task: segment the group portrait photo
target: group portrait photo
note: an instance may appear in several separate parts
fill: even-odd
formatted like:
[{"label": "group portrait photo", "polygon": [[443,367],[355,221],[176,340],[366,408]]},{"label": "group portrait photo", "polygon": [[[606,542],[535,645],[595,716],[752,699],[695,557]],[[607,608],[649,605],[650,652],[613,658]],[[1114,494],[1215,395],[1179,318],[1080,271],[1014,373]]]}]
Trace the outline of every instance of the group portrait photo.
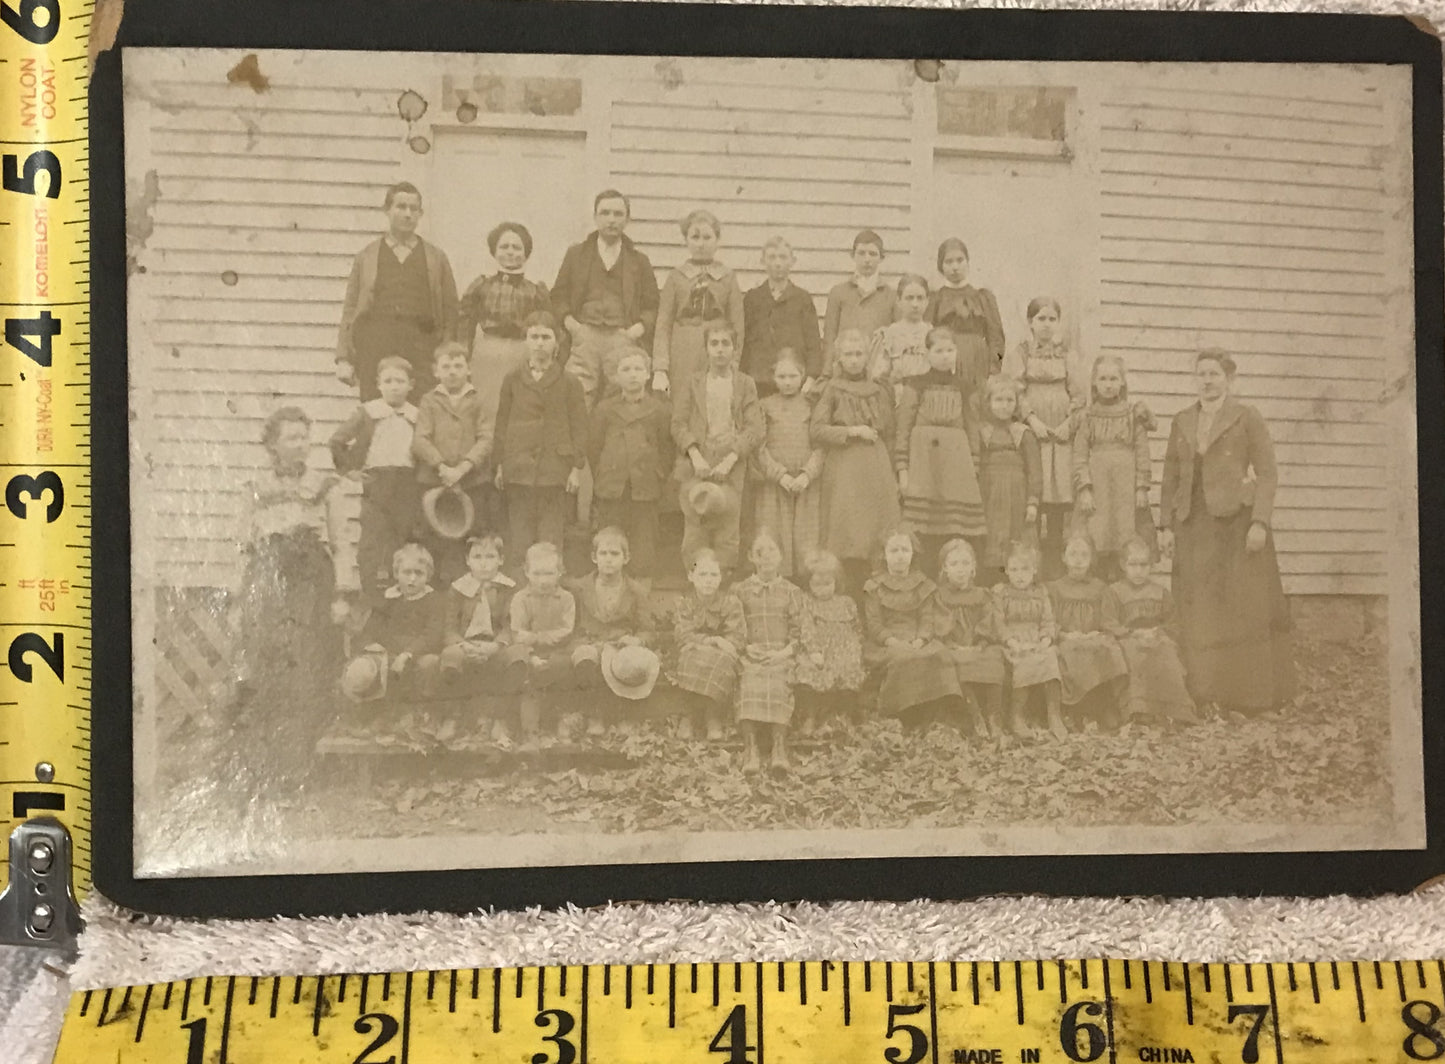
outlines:
[{"label": "group portrait photo", "polygon": [[1316,65],[1034,63],[132,49],[125,64],[137,876],[174,876],[822,857],[1389,849],[1423,845],[1410,70]]}]

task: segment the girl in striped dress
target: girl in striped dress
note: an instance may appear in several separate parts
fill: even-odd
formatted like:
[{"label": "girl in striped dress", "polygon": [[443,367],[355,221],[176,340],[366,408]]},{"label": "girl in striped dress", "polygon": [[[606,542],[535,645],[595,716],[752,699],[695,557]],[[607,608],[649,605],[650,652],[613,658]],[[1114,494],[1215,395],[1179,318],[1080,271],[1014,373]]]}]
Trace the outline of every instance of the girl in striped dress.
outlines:
[{"label": "girl in striped dress", "polygon": [[742,607],[746,642],[742,657],[737,714],[744,734],[745,750],[744,773],[752,774],[761,769],[761,751],[765,738],[770,748],[770,767],[775,771],[786,771],[791,767],[785,744],[794,708],[792,687],[797,649],[810,639],[809,622],[802,591],[782,576],[782,551],[774,535],[765,530],[755,536],[749,556],[755,572],[733,589]]},{"label": "girl in striped dress", "polygon": [[1115,356],[1100,356],[1093,365],[1090,403],[1078,416],[1072,455],[1076,506],[1097,552],[1096,571],[1109,580],[1120,572],[1118,553],[1125,542],[1144,532],[1152,538],[1155,526],[1149,508],[1149,491],[1153,479],[1148,436],[1155,423],[1146,405],[1129,401],[1124,362]]},{"label": "girl in striped dress", "polygon": [[701,721],[709,740],[721,740],[723,712],[732,705],[737,685],[741,651],[745,641],[744,617],[741,604],[732,592],[721,590],[722,572],[718,555],[710,548],[703,548],[695,554],[689,571],[692,593],[681,598],[676,607],[674,626],[678,658],[672,679],[675,686],[691,695],[696,708],[681,719],[679,731],[683,738],[692,738],[696,722]]},{"label": "girl in striped dress", "polygon": [[805,557],[817,548],[821,529],[819,478],[823,468],[823,452],[811,441],[810,424],[812,404],[801,394],[805,371],[796,353],[786,348],[779,351],[772,376],[777,391],[760,402],[765,429],[763,442],[755,454],[755,528],[772,530],[777,536],[783,552],[783,573],[790,578],[801,574]]},{"label": "girl in striped dress", "polygon": [[895,402],[900,395],[903,383],[910,377],[927,372],[930,365],[927,353],[927,338],[932,327],[924,317],[929,301],[929,286],[926,279],[916,274],[906,274],[897,283],[899,320],[879,328],[870,339],[869,378],[884,381],[894,388]]},{"label": "girl in striped dress", "polygon": [[1103,615],[1107,586],[1091,573],[1094,549],[1086,536],[1076,535],[1069,539],[1062,554],[1067,574],[1047,585],[1059,629],[1058,651],[1061,676],[1061,699],[1064,707],[1073,707],[1081,713],[1090,708],[1105,727],[1117,726],[1119,702],[1127,685],[1127,666],[1121,649],[1105,628]]},{"label": "girl in striped dress", "polygon": [[1089,368],[1083,356],[1071,348],[1059,335],[1061,311],[1058,301],[1050,297],[1037,297],[1028,304],[1027,315],[1030,335],[1003,358],[1002,374],[1013,378],[1021,387],[1020,418],[1034,433],[1041,449],[1042,489],[1040,504],[1040,533],[1044,576],[1051,580],[1063,572],[1062,554],[1066,536],[1072,529],[1074,492],[1073,487],[1072,439],[1078,411],[1086,405],[1089,395]]},{"label": "girl in striped dress", "polygon": [[919,537],[930,565],[943,542],[952,537],[983,535],[986,531],[983,506],[969,434],[975,423],[973,396],[968,393],[956,371],[957,347],[951,330],[934,326],[927,334],[928,370],[904,380],[898,406],[895,457],[903,520]]}]

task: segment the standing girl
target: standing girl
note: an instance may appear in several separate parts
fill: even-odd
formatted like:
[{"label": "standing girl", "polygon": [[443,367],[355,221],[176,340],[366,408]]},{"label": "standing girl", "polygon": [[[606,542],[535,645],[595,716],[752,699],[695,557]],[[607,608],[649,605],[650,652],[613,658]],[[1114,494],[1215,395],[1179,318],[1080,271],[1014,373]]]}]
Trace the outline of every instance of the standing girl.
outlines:
[{"label": "standing girl", "polygon": [[1029,303],[1027,313],[1030,335],[1004,357],[1002,371],[1020,386],[1020,417],[1033,431],[1040,445],[1042,488],[1040,503],[1041,547],[1045,577],[1051,577],[1061,572],[1064,540],[1072,515],[1074,497],[1071,441],[1075,413],[1087,403],[1089,386],[1088,368],[1082,356],[1071,349],[1060,335],[1061,307],[1056,299],[1040,296]]},{"label": "standing girl", "polygon": [[817,548],[820,531],[819,480],[823,465],[823,451],[810,440],[811,405],[803,395],[804,369],[797,356],[788,348],[778,354],[772,375],[776,391],[760,402],[764,424],[764,439],[755,456],[755,528],[772,530],[778,537],[783,551],[783,573],[791,578],[799,573],[805,557]]},{"label": "standing girl", "polygon": [[1068,735],[1061,714],[1061,690],[1059,660],[1054,646],[1057,628],[1049,594],[1036,581],[1038,566],[1038,550],[1029,544],[1016,543],[1007,556],[1006,581],[993,588],[997,639],[1003,644],[1011,675],[1010,726],[1016,736],[1033,732],[1026,717],[1031,690],[1039,689],[1044,696],[1048,729],[1058,739]]},{"label": "standing girl", "polygon": [[926,556],[932,561],[940,545],[949,537],[983,535],[986,530],[982,500],[969,436],[975,422],[976,401],[965,391],[956,370],[957,354],[953,334],[945,327],[931,327],[927,335],[928,371],[908,378],[901,385],[895,453],[903,520],[913,529],[927,549]]},{"label": "standing girl", "polygon": [[1037,506],[1041,488],[1041,469],[1038,443],[1031,430],[1017,421],[1018,386],[1010,377],[996,376],[988,379],[984,389],[984,414],[978,434],[979,483],[986,527],[981,563],[995,575],[1005,565],[1012,543],[1036,540]]},{"label": "standing girl", "polygon": [[746,644],[742,658],[739,688],[738,716],[745,737],[745,774],[760,770],[763,739],[769,740],[771,769],[786,772],[791,766],[786,747],[787,732],[794,711],[793,684],[796,652],[810,637],[803,593],[781,575],[782,552],[775,538],[765,530],[755,537],[749,555],[755,573],[734,587],[744,615]]},{"label": "standing girl", "polygon": [[654,388],[683,393],[691,379],[706,368],[707,362],[704,328],[711,323],[729,323],[736,337],[744,335],[743,297],[732,270],[714,259],[720,236],[720,226],[715,215],[705,210],[694,210],[679,223],[689,256],[687,261],[672,271],[661,289],[653,351]]},{"label": "standing girl", "polygon": [[[1117,553],[1125,542],[1135,537],[1141,511],[1148,511],[1152,472],[1148,435],[1155,421],[1143,402],[1130,404],[1123,361],[1113,356],[1100,356],[1094,363],[1091,386],[1091,400],[1079,418],[1073,445],[1073,473],[1077,505],[1098,555],[1098,572],[1111,579],[1118,571]],[[1143,522],[1152,531],[1152,516]]]},{"label": "standing girl", "polygon": [[862,659],[861,628],[857,604],[852,598],[839,593],[841,564],[836,556],[824,551],[813,551],[802,562],[808,575],[810,595],[805,599],[808,622],[804,630],[810,633],[803,646],[797,670],[800,731],[809,735],[815,724],[844,706],[840,704],[842,699],[855,697],[865,678]]},{"label": "standing girl", "polygon": [[1005,341],[996,299],[990,290],[967,285],[970,262],[967,247],[961,239],[949,237],[940,244],[936,260],[945,283],[932,295],[925,316],[929,324],[946,326],[954,332],[960,358],[959,371],[970,391],[977,389],[990,375],[998,373],[1005,348]]},{"label": "standing girl", "polygon": [[926,341],[931,325],[923,318],[929,302],[929,287],[926,279],[916,274],[906,274],[900,280],[897,288],[899,320],[879,328],[871,337],[869,367],[869,377],[886,381],[893,386],[896,398],[904,381],[929,369],[929,361],[926,350]]},{"label": "standing girl", "polygon": [[937,586],[913,566],[918,547],[910,531],[897,527],[882,538],[882,570],[865,584],[864,614],[867,639],[864,654],[867,664],[881,671],[877,709],[892,716],[945,699],[962,697],[953,665],[945,659],[931,623],[931,611],[927,606]]},{"label": "standing girl", "polygon": [[824,450],[821,496],[823,546],[841,559],[849,577],[850,591],[856,594],[866,576],[870,558],[883,532],[899,523],[897,487],[890,458],[894,435],[893,395],[887,385],[868,379],[866,371],[867,349],[865,337],[857,330],[847,330],[838,337],[835,372],[825,382],[812,411],[811,439]]},{"label": "standing girl", "polygon": [[1070,538],[1062,554],[1067,574],[1047,585],[1059,630],[1058,648],[1063,706],[1076,708],[1082,713],[1091,703],[1094,714],[1105,727],[1116,726],[1120,698],[1127,684],[1127,668],[1122,651],[1111,635],[1105,630],[1104,609],[1107,588],[1103,581],[1090,573],[1094,549],[1086,536],[1076,535]]},{"label": "standing girl", "polygon": [[962,692],[968,718],[975,734],[985,737],[1002,730],[1002,691],[1008,669],[1001,647],[992,644],[995,628],[992,595],[975,584],[977,569],[976,555],[968,540],[952,539],[944,545],[939,556],[940,581],[929,604],[930,625],[943,647],[943,659],[950,663]]}]

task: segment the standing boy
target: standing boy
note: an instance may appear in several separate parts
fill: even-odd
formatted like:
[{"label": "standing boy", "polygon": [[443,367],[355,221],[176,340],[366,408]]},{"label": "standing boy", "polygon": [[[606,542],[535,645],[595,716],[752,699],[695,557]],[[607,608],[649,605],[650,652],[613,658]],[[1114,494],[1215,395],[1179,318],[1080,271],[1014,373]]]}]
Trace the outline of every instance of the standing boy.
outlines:
[{"label": "standing boy", "polygon": [[431,355],[440,343],[454,338],[458,302],[455,282],[448,259],[441,250],[417,236],[416,227],[423,213],[420,193],[414,185],[403,181],[386,190],[383,206],[388,222],[387,232],[356,255],[348,282],[335,357],[336,375],[343,383],[358,385],[362,401],[377,398],[376,375],[381,358],[398,355],[410,362],[417,395],[424,395],[434,384]]},{"label": "standing boy", "polygon": [[855,328],[866,337],[871,337],[879,329],[892,323],[897,314],[897,296],[892,287],[882,283],[880,269],[884,254],[882,238],[873,230],[862,230],[854,239],[852,250],[855,275],[834,287],[829,293],[825,314],[823,342],[826,364],[831,370],[834,342],[843,333]]},{"label": "standing boy", "polygon": [[419,409],[408,400],[413,385],[410,362],[398,356],[387,356],[377,365],[378,398],[364,401],[332,435],[329,444],[336,472],[361,482],[360,535],[357,557],[362,596],[368,599],[389,583],[393,553],[416,535],[420,510],[420,496],[412,450]]},{"label": "standing boy", "polygon": [[557,361],[557,322],[551,313],[538,310],[524,321],[528,363],[511,371],[504,380],[497,405],[495,488],[505,493],[508,522],[508,561],[518,568],[530,545],[546,541],[561,551],[569,498],[578,491],[587,460],[588,422],[582,386],[574,375],[565,373]]},{"label": "standing boy", "polygon": [[613,525],[623,530],[631,546],[633,575],[646,580],[654,575],[657,557],[659,502],[668,479],[673,453],[670,426],[670,412],[666,403],[648,390],[650,373],[649,360],[642,350],[625,353],[618,363],[617,376],[620,393],[603,398],[593,410],[588,458],[593,473],[597,523],[602,529]]},{"label": "standing boy", "polygon": [[818,317],[812,296],[790,281],[790,273],[795,261],[794,251],[782,236],[773,236],[764,245],[762,257],[767,279],[744,296],[743,306],[745,323],[741,369],[756,382],[760,398],[774,393],[773,368],[779,351],[790,348],[802,359],[805,371],[804,391],[810,391],[824,364]]},{"label": "standing boy", "polygon": [[554,311],[570,334],[571,348],[566,367],[581,385],[590,410],[613,379],[616,361],[622,351],[637,346],[651,350],[660,297],[652,263],[623,233],[630,218],[630,202],[622,193],[610,188],[598,194],[594,201],[595,231],[567,251],[552,290]]},{"label": "standing boy", "polygon": [[[469,381],[468,351],[461,343],[447,342],[436,350],[434,369],[439,383],[421,398],[412,450],[418,462],[417,476],[422,486],[455,489],[470,499],[473,529],[486,524],[483,489],[489,471],[487,461],[492,445],[492,424],[483,399]],[[453,538],[433,529],[429,544],[435,558],[439,582],[448,583],[466,570],[464,538],[470,528]]]}]

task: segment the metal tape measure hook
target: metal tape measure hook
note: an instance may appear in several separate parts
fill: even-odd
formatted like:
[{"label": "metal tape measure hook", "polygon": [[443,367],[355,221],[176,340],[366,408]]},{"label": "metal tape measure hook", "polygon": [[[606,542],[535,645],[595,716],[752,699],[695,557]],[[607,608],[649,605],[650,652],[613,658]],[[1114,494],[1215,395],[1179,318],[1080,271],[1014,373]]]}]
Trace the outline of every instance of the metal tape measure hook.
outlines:
[{"label": "metal tape measure hook", "polygon": [[66,828],[55,818],[41,815],[15,827],[9,838],[10,883],[0,895],[0,944],[34,946],[75,953],[82,922],[73,890],[71,837]]}]

